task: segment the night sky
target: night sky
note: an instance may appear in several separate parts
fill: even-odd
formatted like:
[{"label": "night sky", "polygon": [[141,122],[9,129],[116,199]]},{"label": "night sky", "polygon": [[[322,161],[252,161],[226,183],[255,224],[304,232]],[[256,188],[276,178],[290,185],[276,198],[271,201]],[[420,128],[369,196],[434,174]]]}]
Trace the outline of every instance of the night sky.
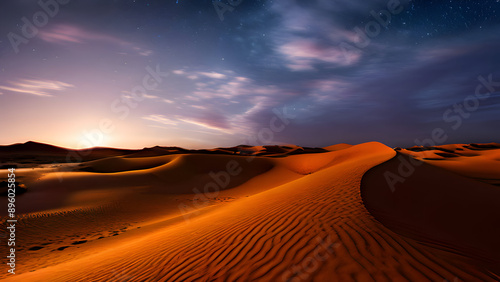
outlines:
[{"label": "night sky", "polygon": [[287,0],[273,1],[239,0],[216,2],[196,0],[122,0],[41,0],[48,5],[44,8],[35,1],[9,0],[0,2],[0,145],[31,140],[75,148],[98,146],[138,148],[157,145],[174,145],[191,148],[264,144],[295,144],[305,146],[325,146],[343,142],[354,144],[376,140],[390,146],[414,146],[426,139],[438,143],[500,142],[500,2],[496,0],[471,1],[323,0],[295,1]]}]

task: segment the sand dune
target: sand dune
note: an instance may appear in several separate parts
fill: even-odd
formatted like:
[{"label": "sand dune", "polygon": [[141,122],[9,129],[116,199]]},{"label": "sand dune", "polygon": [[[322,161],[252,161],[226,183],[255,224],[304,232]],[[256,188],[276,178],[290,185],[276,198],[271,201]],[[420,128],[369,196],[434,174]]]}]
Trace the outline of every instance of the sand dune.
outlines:
[{"label": "sand dune", "polygon": [[256,146],[240,145],[235,147],[194,150],[177,147],[166,147],[158,146],[136,150],[121,149],[100,147],[76,150],[77,149],[69,149],[41,143],[30,141],[25,143],[21,143],[4,146],[0,146],[0,163],[14,164],[24,167],[34,164],[61,163],[76,162],[83,162],[118,156],[126,158],[134,158],[155,157],[164,155],[183,154],[212,154],[235,155],[282,156],[307,153],[322,153],[328,150],[321,148],[302,147],[293,145],[285,146]]},{"label": "sand dune", "polygon": [[335,151],[348,148],[352,147],[353,145],[348,144],[344,143],[339,144],[333,145],[323,148],[329,151]]},{"label": "sand dune", "polygon": [[441,167],[464,176],[468,177],[491,184],[500,185],[500,144],[496,143],[491,143],[487,144],[464,144],[446,145],[431,147],[415,147],[400,150],[400,152],[424,161],[435,166]]},{"label": "sand dune", "polygon": [[[30,190],[17,198],[21,214],[17,236],[24,239],[18,246],[18,274],[11,276],[0,272],[0,277],[8,281],[443,281],[497,280],[495,261],[499,245],[493,241],[499,230],[486,235],[482,233],[493,228],[497,215],[480,217],[483,212],[490,211],[498,193],[490,185],[476,186],[473,180],[457,179],[454,174],[443,172],[444,178],[423,189],[413,187],[412,180],[404,183],[410,187],[395,205],[383,206],[401,193],[386,195],[387,190],[379,193],[381,166],[392,165],[395,151],[379,143],[374,142],[353,146],[345,144],[319,149],[293,146],[239,147],[239,151],[226,148],[213,149],[216,153],[180,153],[179,149],[142,150],[121,156],[113,156],[66,167],[47,167],[19,172]],[[410,196],[426,204],[426,197],[433,191],[444,197],[455,188],[459,191],[440,211],[438,201],[432,203],[435,212],[427,213],[424,221],[418,216],[423,207],[413,205]],[[471,208],[479,208],[469,213],[459,210],[461,201],[475,193],[478,200],[471,200]],[[441,179],[435,167],[422,168],[431,175]],[[477,207],[475,203],[484,198],[490,198],[483,207]],[[440,181],[459,184],[445,189]],[[363,200],[360,191],[361,178],[369,170],[363,181]],[[459,228],[477,228],[478,234]],[[454,220],[444,226],[438,225],[450,218]],[[463,232],[455,238],[451,232]]]},{"label": "sand dune", "polygon": [[[473,180],[425,163],[412,163],[408,156],[398,155],[399,156],[370,170],[364,175],[361,188],[363,200],[368,210],[382,223],[401,234],[429,244],[434,247],[482,260],[482,265],[485,269],[500,274],[500,226],[496,223],[500,222],[500,213],[497,206],[500,201],[500,191],[497,187]],[[391,188],[390,182],[394,183]]]}]

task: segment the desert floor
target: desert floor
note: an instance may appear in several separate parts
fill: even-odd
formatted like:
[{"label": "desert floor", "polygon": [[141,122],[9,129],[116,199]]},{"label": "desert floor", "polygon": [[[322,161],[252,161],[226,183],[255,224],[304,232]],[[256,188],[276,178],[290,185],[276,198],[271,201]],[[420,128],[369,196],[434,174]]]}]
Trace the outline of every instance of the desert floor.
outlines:
[{"label": "desert floor", "polygon": [[[496,144],[465,144],[423,148],[393,149],[380,143],[372,142],[353,146],[341,144],[310,152],[299,147],[248,147],[243,155],[222,150],[200,153],[155,154],[156,150],[114,155],[80,163],[27,166],[16,170],[16,179],[28,186],[28,192],[17,196],[16,255],[16,275],[8,274],[5,264],[0,276],[5,281],[300,281],[494,281],[500,280],[500,146]],[[3,257],[9,253],[3,232],[0,250]],[[0,180],[5,180],[8,171],[0,169]],[[7,207],[7,197],[1,196],[0,206]],[[2,207],[2,223],[7,215]]]}]

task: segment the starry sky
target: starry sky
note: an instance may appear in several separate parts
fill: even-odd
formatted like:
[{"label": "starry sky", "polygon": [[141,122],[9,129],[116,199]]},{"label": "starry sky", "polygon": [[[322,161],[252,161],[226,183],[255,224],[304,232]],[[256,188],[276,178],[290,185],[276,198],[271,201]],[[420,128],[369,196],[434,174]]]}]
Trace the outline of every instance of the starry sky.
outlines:
[{"label": "starry sky", "polygon": [[105,146],[128,148],[174,145],[191,148],[206,148],[244,144],[295,144],[305,146],[326,146],[342,142],[354,144],[376,140],[390,146],[409,147],[427,141],[437,143],[500,142],[500,4],[498,0],[467,1],[389,0],[287,0],[271,1],[249,0],[122,0],[41,0],[7,0],[0,3],[0,144],[11,144],[31,140],[74,148]]}]

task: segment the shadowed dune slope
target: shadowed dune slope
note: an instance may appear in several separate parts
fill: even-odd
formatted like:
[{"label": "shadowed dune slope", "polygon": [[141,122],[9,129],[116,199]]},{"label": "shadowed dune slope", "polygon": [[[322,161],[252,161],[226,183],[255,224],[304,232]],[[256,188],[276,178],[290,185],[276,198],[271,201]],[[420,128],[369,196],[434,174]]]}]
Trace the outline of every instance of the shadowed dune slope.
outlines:
[{"label": "shadowed dune slope", "polygon": [[398,233],[432,245],[437,248],[448,250],[481,260],[489,271],[499,273],[500,259],[500,211],[498,207],[500,200],[500,191],[497,187],[455,174],[446,170],[415,160],[406,155],[399,154],[395,158],[371,169],[364,175],[361,185],[362,198],[368,210],[382,223]]},{"label": "shadowed dune slope", "polygon": [[[362,203],[359,187],[362,176],[370,168],[392,158],[396,154],[393,150],[379,143],[366,143],[330,153],[321,154],[325,160],[316,159],[321,155],[314,154],[314,161],[307,160],[311,155],[292,156],[278,159],[301,163],[289,166],[307,173],[286,182],[224,204],[213,206],[205,212],[188,220],[167,221],[126,232],[122,235],[110,237],[83,244],[57,252],[47,251],[43,257],[22,256],[21,263],[37,266],[4,281],[368,281],[451,281],[455,279],[493,281],[487,271],[470,263],[462,257],[420,244],[413,240],[398,235],[375,220]],[[278,162],[265,174],[273,173],[273,179],[278,179],[285,175],[289,169],[282,169]],[[34,230],[52,219],[48,217],[32,219],[29,230]],[[127,223],[131,221],[128,214],[118,212],[112,223]],[[88,226],[60,226],[61,230],[74,228],[75,232],[83,232]],[[77,214],[80,223],[88,217],[95,218],[95,212]],[[160,194],[140,194],[153,200],[162,199]],[[161,220],[163,209],[149,210]],[[227,196],[241,186],[220,192]],[[121,202],[133,208],[137,202]],[[241,187],[252,184],[253,179],[244,183]],[[259,175],[255,179],[266,179],[265,175]],[[161,172],[163,167],[152,168]],[[320,162],[316,168],[312,165],[316,162]],[[65,251],[71,255],[64,256]]]}]

